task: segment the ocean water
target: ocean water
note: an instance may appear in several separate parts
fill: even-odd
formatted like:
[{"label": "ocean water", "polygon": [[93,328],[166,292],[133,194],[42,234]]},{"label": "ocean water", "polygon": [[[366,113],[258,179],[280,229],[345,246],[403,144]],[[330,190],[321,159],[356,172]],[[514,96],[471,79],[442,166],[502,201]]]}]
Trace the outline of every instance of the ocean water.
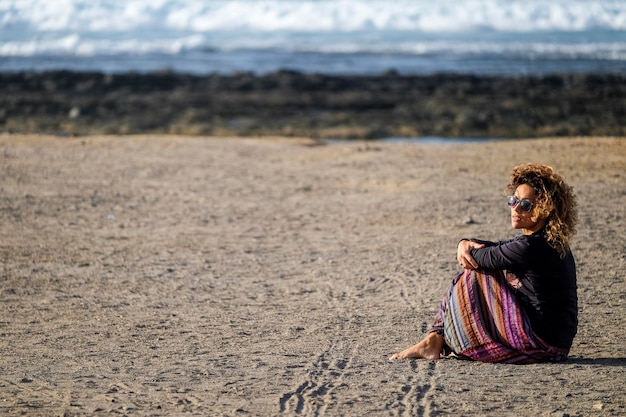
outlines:
[{"label": "ocean water", "polygon": [[283,69],[331,74],[377,74],[392,70],[405,74],[459,73],[509,75],[591,72],[624,74],[626,69],[626,0],[394,0],[232,0],[0,0],[0,71],[45,70],[55,69],[108,72],[145,72],[169,70],[194,74],[249,72],[261,74]]}]

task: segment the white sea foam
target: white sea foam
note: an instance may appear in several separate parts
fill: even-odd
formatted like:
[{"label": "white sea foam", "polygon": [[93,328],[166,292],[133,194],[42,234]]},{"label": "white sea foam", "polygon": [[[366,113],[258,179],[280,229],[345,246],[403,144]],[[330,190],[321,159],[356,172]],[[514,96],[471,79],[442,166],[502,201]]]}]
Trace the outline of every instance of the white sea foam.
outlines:
[{"label": "white sea foam", "polygon": [[9,41],[0,44],[0,56],[21,56],[52,55],[71,55],[82,56],[128,54],[167,54],[174,55],[186,50],[191,50],[202,46],[206,43],[204,37],[200,35],[194,35],[180,38],[170,39],[83,39],[78,35],[71,34],[58,37],[52,37],[48,39],[19,41]]},{"label": "white sea foam", "polygon": [[626,30],[626,2],[619,0],[606,0],[590,2],[585,0],[553,0],[549,2],[534,0],[399,0],[392,2],[377,0],[257,0],[210,1],[194,0],[128,0],[124,1],[104,0],[1,0],[0,5],[0,24],[4,30],[22,24],[35,31],[76,31],[109,32],[164,28],[186,31],[230,31],[234,30],[312,32],[335,31],[389,30],[438,32],[445,31],[484,30],[530,32],[539,30],[552,31],[577,31],[595,29]]},{"label": "white sea foam", "polygon": [[[0,0],[0,57],[11,58],[115,56],[157,55],[174,57],[187,52],[210,53],[353,54],[428,56],[446,56],[454,61],[467,56],[497,56],[533,60],[578,59],[622,62],[626,60],[626,0],[551,0],[398,0],[394,1],[372,0],[86,0]],[[239,65],[246,66],[239,55]]]}]

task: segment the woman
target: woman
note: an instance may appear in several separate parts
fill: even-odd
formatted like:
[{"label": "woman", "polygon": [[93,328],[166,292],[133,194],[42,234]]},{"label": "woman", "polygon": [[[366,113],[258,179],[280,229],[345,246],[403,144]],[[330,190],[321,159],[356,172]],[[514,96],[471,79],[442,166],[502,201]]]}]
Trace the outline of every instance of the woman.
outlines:
[{"label": "woman", "polygon": [[482,362],[529,363],[548,361],[561,361],[566,359],[577,329],[577,303],[575,263],[570,248],[570,239],[575,232],[577,217],[576,202],[573,191],[551,167],[537,164],[515,166],[507,188],[510,194],[507,200],[510,210],[512,228],[521,230],[523,234],[511,240],[493,242],[474,239],[461,239],[457,249],[457,260],[465,271],[456,277],[440,305],[440,309],[427,336],[419,343],[391,356],[390,360],[412,358],[438,359],[447,353]]}]

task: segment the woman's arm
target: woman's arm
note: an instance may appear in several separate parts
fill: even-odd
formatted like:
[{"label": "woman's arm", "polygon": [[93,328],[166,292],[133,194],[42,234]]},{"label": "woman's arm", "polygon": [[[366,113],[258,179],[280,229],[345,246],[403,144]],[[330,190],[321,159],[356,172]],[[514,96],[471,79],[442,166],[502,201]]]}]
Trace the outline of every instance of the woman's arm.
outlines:
[{"label": "woman's arm", "polygon": [[480,243],[474,239],[469,240],[467,239],[463,239],[458,243],[457,250],[457,260],[464,269],[478,269],[478,264],[472,255],[471,252],[472,249],[479,249],[485,247],[485,243]]},{"label": "woman's arm", "polygon": [[491,246],[486,246],[482,248],[473,247],[469,249],[469,254],[474,260],[477,266],[484,269],[510,269],[519,267],[527,263],[530,252],[530,243],[528,239],[522,238],[499,242]]}]

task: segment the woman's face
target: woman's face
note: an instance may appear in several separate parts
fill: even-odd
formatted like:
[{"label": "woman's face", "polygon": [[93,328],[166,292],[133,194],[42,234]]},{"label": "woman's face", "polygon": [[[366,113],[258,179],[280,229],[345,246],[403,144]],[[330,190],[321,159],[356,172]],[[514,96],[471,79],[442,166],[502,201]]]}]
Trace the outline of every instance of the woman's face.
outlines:
[{"label": "woman's face", "polygon": [[[544,226],[545,220],[532,221],[533,210],[526,212],[521,209],[521,204],[518,203],[517,205],[511,208],[511,224],[514,229],[522,229],[524,234],[531,234],[539,230]],[[526,184],[521,184],[516,189],[514,195],[519,200],[528,200],[535,204],[536,204],[537,194],[533,188]]]}]

